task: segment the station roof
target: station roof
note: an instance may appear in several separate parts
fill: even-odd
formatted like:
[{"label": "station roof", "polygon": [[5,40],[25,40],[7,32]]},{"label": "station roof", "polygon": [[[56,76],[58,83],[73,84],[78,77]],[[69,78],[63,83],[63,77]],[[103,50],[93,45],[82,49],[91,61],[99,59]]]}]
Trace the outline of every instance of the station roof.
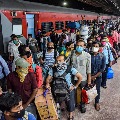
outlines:
[{"label": "station roof", "polygon": [[[89,11],[100,13],[114,15],[119,15],[120,17],[120,0],[23,0],[25,1],[36,2],[46,4],[58,6],[60,6],[64,7],[77,9]],[[67,2],[67,5],[65,6],[63,6],[63,2]]]}]

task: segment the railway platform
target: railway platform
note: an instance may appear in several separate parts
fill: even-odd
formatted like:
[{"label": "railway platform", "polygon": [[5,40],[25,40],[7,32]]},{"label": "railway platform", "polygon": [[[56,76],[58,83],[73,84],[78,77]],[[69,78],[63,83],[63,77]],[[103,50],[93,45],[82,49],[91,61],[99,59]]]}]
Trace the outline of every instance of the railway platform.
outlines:
[{"label": "railway platform", "polygon": [[[74,115],[75,120],[120,120],[120,60],[119,58],[117,64],[113,65],[112,67],[114,71],[114,75],[115,74],[113,79],[112,80],[108,80],[107,83],[107,89],[105,89],[101,87],[101,94],[100,105],[101,107],[100,111],[96,111],[94,107],[94,101],[89,104],[88,104],[86,108],[87,108],[86,113],[81,113],[79,109],[76,108],[75,113],[75,117]],[[67,120],[67,113],[66,111],[62,113],[62,120]]]}]

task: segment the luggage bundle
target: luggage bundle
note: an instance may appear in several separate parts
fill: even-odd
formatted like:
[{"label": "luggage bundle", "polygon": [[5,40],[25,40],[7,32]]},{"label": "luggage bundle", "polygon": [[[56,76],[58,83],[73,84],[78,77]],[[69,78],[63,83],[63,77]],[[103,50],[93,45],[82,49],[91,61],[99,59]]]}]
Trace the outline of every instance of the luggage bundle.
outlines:
[{"label": "luggage bundle", "polygon": [[74,28],[79,29],[80,27],[80,23],[78,22],[69,22],[68,25],[69,28],[73,28],[76,29]]},{"label": "luggage bundle", "polygon": [[107,79],[113,79],[114,75],[114,72],[112,68],[110,67],[108,68]]},{"label": "luggage bundle", "polygon": [[57,111],[56,105],[54,101],[50,90],[47,89],[46,91],[44,88],[40,88],[39,90],[38,88],[38,92],[35,98],[35,104],[36,106],[41,119],[42,120],[59,120],[58,116]]},{"label": "luggage bundle", "polygon": [[88,87],[87,85],[83,88],[81,89],[79,86],[77,89],[77,94],[76,92],[77,96],[76,101],[77,105],[80,105],[80,109],[81,113],[85,113],[86,111],[85,104],[87,104],[91,102],[91,101],[95,99],[95,98],[98,94],[97,95],[96,85],[92,84],[94,85],[92,85]]}]

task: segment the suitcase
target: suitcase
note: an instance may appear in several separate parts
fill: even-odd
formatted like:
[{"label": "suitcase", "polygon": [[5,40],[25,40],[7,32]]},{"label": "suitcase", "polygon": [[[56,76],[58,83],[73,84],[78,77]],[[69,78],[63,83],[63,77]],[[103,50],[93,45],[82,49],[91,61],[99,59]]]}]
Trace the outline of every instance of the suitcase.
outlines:
[{"label": "suitcase", "polygon": [[43,88],[39,88],[37,94],[35,98],[35,104],[37,108],[39,115],[41,119],[42,120],[59,120],[57,112],[56,104],[55,103],[52,96],[51,91],[48,90],[45,94],[45,90]]}]

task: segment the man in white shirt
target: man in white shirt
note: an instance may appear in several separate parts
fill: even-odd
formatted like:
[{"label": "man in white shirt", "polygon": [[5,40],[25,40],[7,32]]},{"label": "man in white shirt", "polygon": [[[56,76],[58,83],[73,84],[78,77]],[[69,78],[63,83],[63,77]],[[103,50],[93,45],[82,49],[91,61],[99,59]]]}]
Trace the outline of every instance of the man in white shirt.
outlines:
[{"label": "man in white shirt", "polygon": [[11,42],[10,41],[8,46],[10,46],[9,49],[9,58],[12,62],[13,61],[12,67],[12,71],[16,70],[15,69],[15,62],[19,57],[19,53],[18,48],[21,44],[22,42],[19,40],[18,39],[16,35],[15,36],[14,34],[13,39]]}]

